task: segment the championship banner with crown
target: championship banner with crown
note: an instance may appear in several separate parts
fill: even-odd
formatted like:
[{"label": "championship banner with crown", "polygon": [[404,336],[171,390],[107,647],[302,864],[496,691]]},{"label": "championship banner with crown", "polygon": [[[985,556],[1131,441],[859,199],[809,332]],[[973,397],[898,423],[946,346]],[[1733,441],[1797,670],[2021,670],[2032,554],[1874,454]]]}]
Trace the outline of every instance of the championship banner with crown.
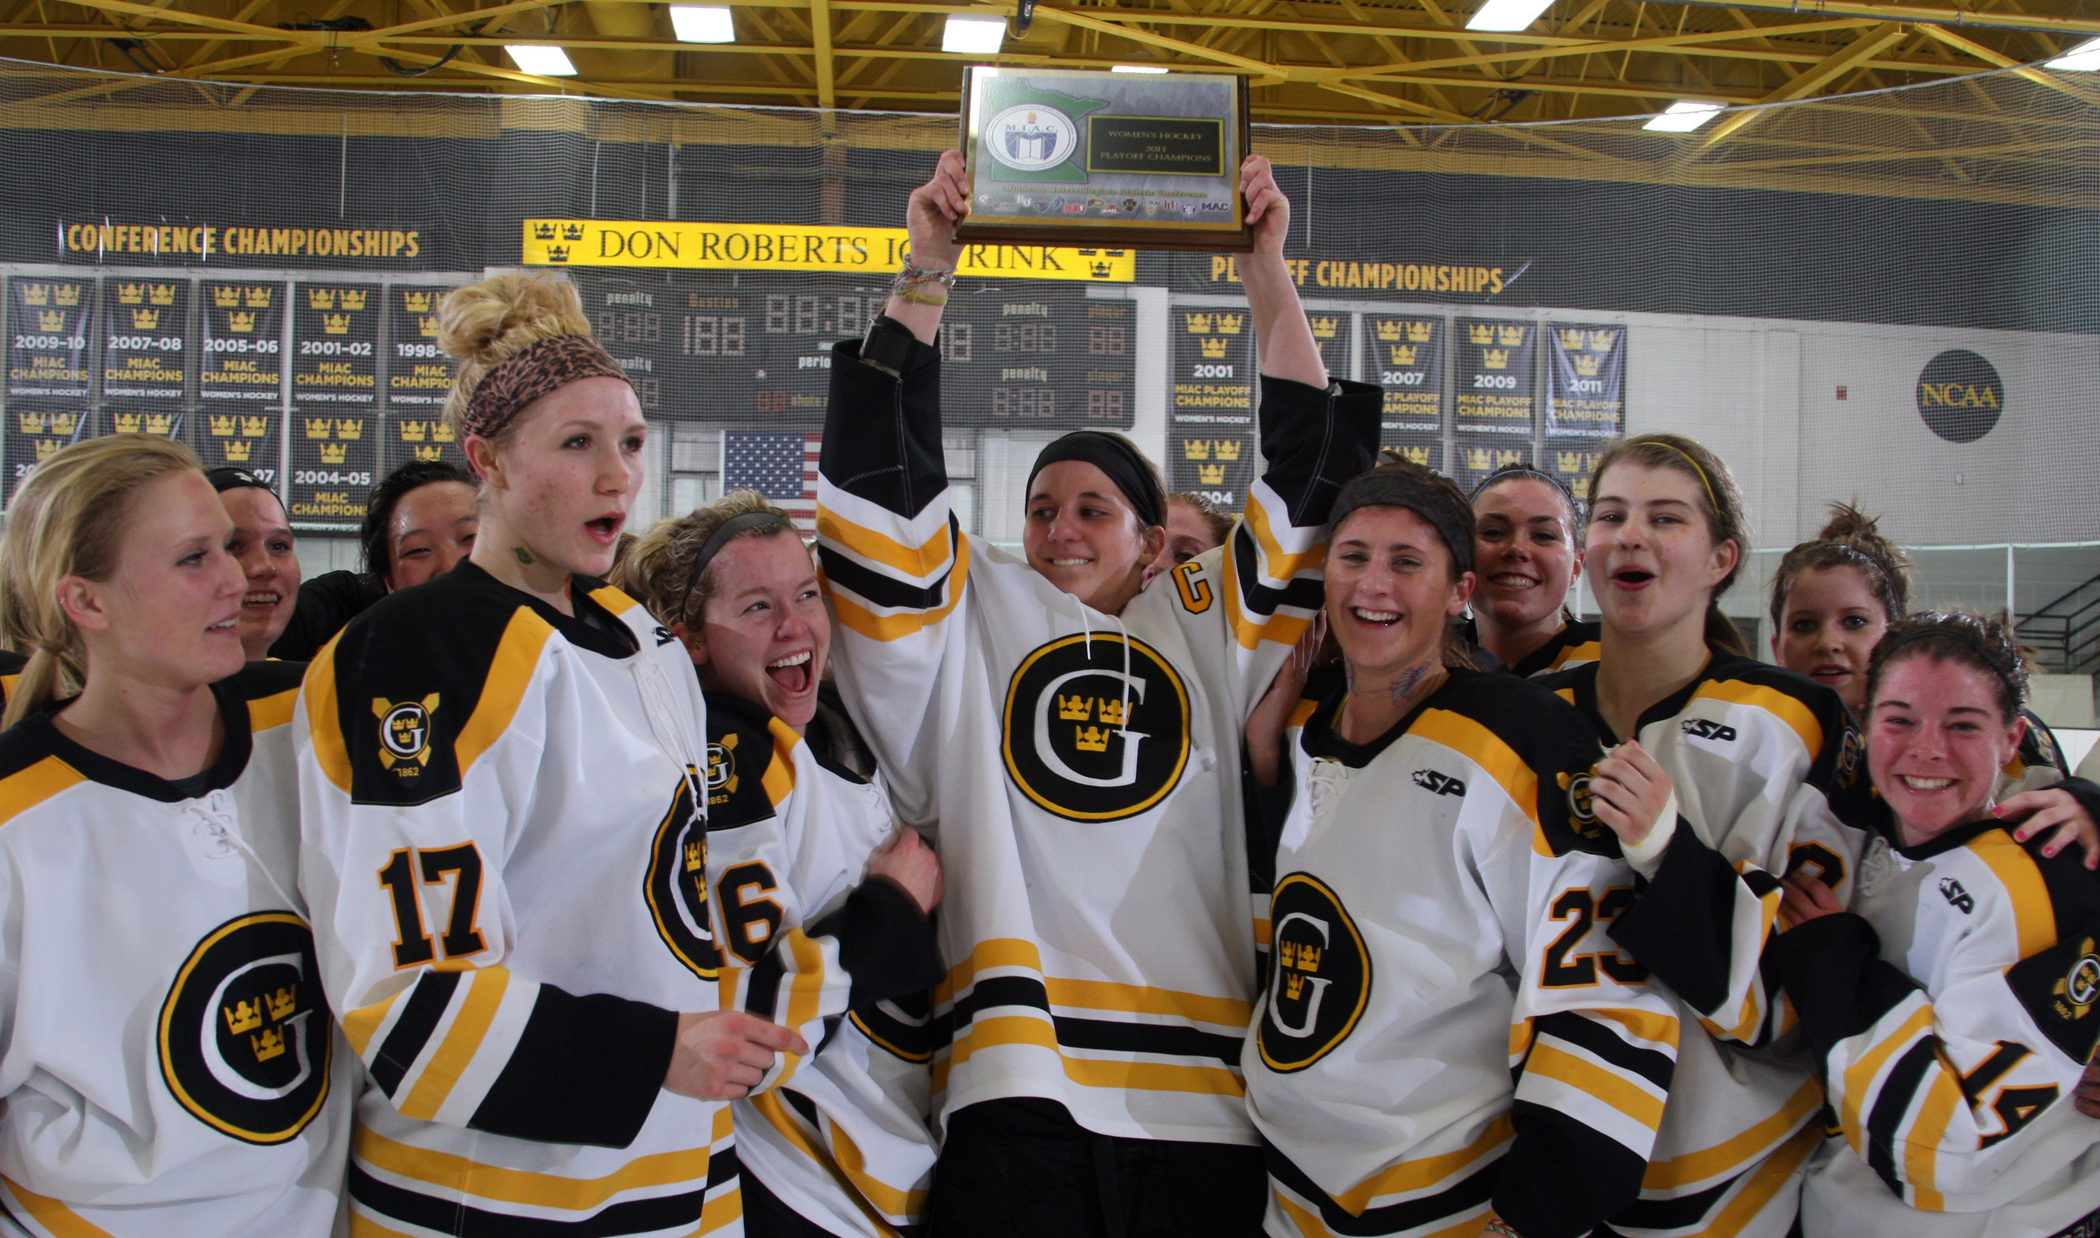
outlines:
[{"label": "championship banner with crown", "polygon": [[392,409],[411,408],[416,416],[426,412],[434,417],[447,398],[453,381],[453,365],[438,346],[437,306],[451,287],[438,285],[395,285],[388,288],[385,332],[387,367],[387,402]]},{"label": "championship banner with crown", "polygon": [[1611,437],[1623,432],[1625,408],[1625,362],[1627,331],[1623,325],[1553,324],[1548,327],[1547,405],[1546,434]]},{"label": "championship banner with crown", "polygon": [[371,490],[376,482],[381,427],[379,418],[371,411],[324,407],[317,409],[300,408],[291,415],[289,484],[282,488],[287,497],[287,511],[295,529],[346,532],[356,531],[361,525]]},{"label": "championship banner with crown", "polygon": [[201,400],[281,404],[284,391],[283,360],[284,309],[287,289],[281,282],[259,281],[209,282],[200,283],[202,356],[199,377],[199,396]]},{"label": "championship banner with crown", "polygon": [[35,407],[11,402],[4,419],[4,453],[0,453],[5,469],[4,489],[7,501],[11,503],[14,493],[36,465],[70,443],[92,435],[91,414],[82,408]]},{"label": "championship banner with crown", "polygon": [[106,278],[102,284],[105,344],[102,355],[102,396],[108,401],[180,404],[186,395],[191,335],[189,328],[191,280],[125,276]]},{"label": "championship banner with crown", "polygon": [[[1541,326],[1537,322],[1458,318],[1455,324],[1457,343],[1455,428],[1461,431],[1482,431],[1530,436],[1534,428],[1536,339]],[[1462,460],[1458,466],[1463,473],[1467,466]]]},{"label": "championship banner with crown", "polygon": [[49,401],[85,401],[91,393],[90,346],[94,336],[95,283],[90,279],[63,279],[35,276],[17,276],[9,281],[5,327],[9,336],[7,394],[11,400],[25,398]]},{"label": "championship banner with crown", "polygon": [[1444,425],[1444,358],[1448,323],[1441,316],[1364,314],[1364,380],[1380,384],[1384,391],[1381,419],[1381,442],[1393,442],[1402,431],[1438,432]]},{"label": "championship banner with crown", "polygon": [[205,408],[192,415],[188,439],[206,468],[231,466],[245,469],[281,490],[282,452],[282,412],[274,408],[227,406]]},{"label": "championship banner with crown", "polygon": [[1451,475],[1460,487],[1468,493],[1498,467],[1511,463],[1533,464],[1533,450],[1530,441],[1489,434],[1473,436],[1459,435],[1454,442]]},{"label": "championship banner with crown", "polygon": [[377,285],[297,284],[294,289],[291,377],[293,401],[298,406],[337,404],[373,406],[377,403],[377,357],[383,301]]},{"label": "championship banner with crown", "polygon": [[1244,508],[1247,491],[1258,472],[1259,453],[1255,419],[1258,369],[1251,317],[1244,304],[1199,306],[1176,301],[1169,316],[1172,376],[1167,443],[1167,473],[1170,490],[1198,492],[1222,510],[1237,512]]},{"label": "championship banner with crown", "polygon": [[1560,481],[1578,501],[1588,502],[1591,477],[1599,460],[1612,439],[1607,438],[1584,440],[1562,438],[1546,441],[1540,467]]}]

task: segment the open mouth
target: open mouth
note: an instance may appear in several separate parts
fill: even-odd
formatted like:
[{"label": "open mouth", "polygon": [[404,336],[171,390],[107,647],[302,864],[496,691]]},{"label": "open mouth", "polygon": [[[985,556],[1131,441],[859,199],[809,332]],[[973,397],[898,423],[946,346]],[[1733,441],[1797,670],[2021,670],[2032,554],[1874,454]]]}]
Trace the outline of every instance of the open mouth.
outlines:
[{"label": "open mouth", "polygon": [[273,610],[282,600],[284,595],[280,591],[269,590],[250,591],[243,595],[241,604],[244,609],[254,608],[268,610]]},{"label": "open mouth", "polygon": [[1637,589],[1645,586],[1656,578],[1655,573],[1643,569],[1630,567],[1621,569],[1612,573],[1611,579],[1614,584],[1622,588]]},{"label": "open mouth", "polygon": [[616,544],[626,518],[624,513],[612,513],[585,522],[585,526],[594,540],[606,545]]},{"label": "open mouth", "polygon": [[806,649],[768,663],[765,668],[768,676],[790,695],[801,695],[810,689],[813,666],[813,651]]},{"label": "open mouth", "polygon": [[238,616],[234,616],[207,626],[206,632],[220,632],[233,633],[238,627]]},{"label": "open mouth", "polygon": [[1401,620],[1398,612],[1368,610],[1361,608],[1351,607],[1350,614],[1360,622],[1374,626],[1389,627]]},{"label": "open mouth", "polygon": [[1514,574],[1499,574],[1489,577],[1490,583],[1498,588],[1509,591],[1522,591],[1537,588],[1540,582],[1537,578]]},{"label": "open mouth", "polygon": [[1813,668],[1810,673],[1812,678],[1822,681],[1839,681],[1851,679],[1852,674],[1851,668],[1835,665],[1820,665]]},{"label": "open mouth", "polygon": [[1899,779],[1908,790],[1915,792],[1931,792],[1945,789],[1953,784],[1955,780],[1948,778],[1928,778],[1905,775],[1899,775]]}]

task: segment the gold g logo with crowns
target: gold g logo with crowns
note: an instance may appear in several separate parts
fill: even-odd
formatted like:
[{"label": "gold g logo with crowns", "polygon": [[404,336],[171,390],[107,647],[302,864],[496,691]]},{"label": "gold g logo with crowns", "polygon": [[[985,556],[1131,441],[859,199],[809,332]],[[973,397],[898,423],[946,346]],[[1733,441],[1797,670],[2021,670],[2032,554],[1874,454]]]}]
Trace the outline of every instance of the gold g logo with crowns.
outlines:
[{"label": "gold g logo with crowns", "polygon": [[371,711],[379,721],[380,765],[406,779],[420,776],[427,763],[430,751],[431,716],[439,706],[440,694],[433,693],[419,701],[392,702],[382,698],[374,698]]},{"label": "gold g logo with crowns", "polygon": [[1594,772],[1594,767],[1589,771],[1577,775],[1564,770],[1555,776],[1557,783],[1565,793],[1572,829],[1586,839],[1602,838],[1604,830],[1595,813],[1592,787]]},{"label": "gold g logo with crowns", "polygon": [[2079,956],[2069,972],[2054,987],[2054,1006],[2059,1016],[2069,1021],[2083,1020],[2100,995],[2100,955],[2096,955],[2096,942],[2088,936],[2081,943],[2078,950]]},{"label": "gold g logo with crowns", "polygon": [[1190,754],[1190,704],[1187,688],[1171,665],[1151,647],[1124,635],[1097,631],[1054,639],[1025,657],[1010,683],[1002,722],[1004,764],[1015,783],[1035,804],[1061,817],[1081,821],[1114,821],[1148,810],[1165,798],[1179,781]]},{"label": "gold g logo with crowns", "polygon": [[1372,964],[1360,933],[1333,889],[1311,873],[1291,873],[1277,882],[1270,904],[1273,946],[1266,1006],[1256,1033],[1257,1047],[1265,1063],[1277,1073],[1292,1073],[1312,1065],[1348,1037],[1364,1013],[1371,985]]}]

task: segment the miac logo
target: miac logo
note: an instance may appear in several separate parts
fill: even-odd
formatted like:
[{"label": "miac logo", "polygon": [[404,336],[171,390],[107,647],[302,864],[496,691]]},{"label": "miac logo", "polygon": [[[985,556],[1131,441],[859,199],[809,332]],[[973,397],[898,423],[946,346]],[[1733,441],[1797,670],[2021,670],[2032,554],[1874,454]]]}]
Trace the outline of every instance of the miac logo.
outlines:
[{"label": "miac logo", "polygon": [[396,702],[374,697],[371,710],[378,720],[379,760],[382,768],[395,771],[401,777],[417,777],[427,765],[431,746],[431,718],[439,706],[440,694],[433,693],[417,701],[413,700]]},{"label": "miac logo", "polygon": [[1265,1064],[1279,1073],[1291,1073],[1309,1067],[1345,1040],[1362,1017],[1371,987],[1371,963],[1359,931],[1332,889],[1313,875],[1301,872],[1287,875],[1275,885],[1270,911],[1274,948],[1266,1006],[1256,1042]]},{"label": "miac logo", "polygon": [[1002,720],[1002,750],[1008,772],[1022,792],[1045,810],[1076,821],[1112,821],[1152,809],[1172,791],[1185,769],[1190,752],[1190,702],[1185,682],[1163,656],[1144,643],[1120,634],[1095,633],[1066,636],[1043,645],[1026,657],[1011,679]]},{"label": "miac logo", "polygon": [[160,1067],[166,1086],[191,1115],[231,1137],[254,1145],[278,1144],[295,1137],[319,1111],[328,1093],[332,1046],[329,1015],[320,995],[320,974],[310,928],[290,911],[245,914],[212,930],[191,952],[165,998],[159,1020]]}]

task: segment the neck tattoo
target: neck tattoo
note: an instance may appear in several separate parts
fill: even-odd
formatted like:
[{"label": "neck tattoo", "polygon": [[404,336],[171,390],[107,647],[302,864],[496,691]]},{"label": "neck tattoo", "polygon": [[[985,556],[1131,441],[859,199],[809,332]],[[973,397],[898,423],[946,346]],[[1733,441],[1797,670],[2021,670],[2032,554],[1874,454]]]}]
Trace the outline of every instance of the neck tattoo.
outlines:
[{"label": "neck tattoo", "polygon": [[522,546],[512,546],[512,552],[516,559],[523,565],[532,566],[536,561],[530,552]]},{"label": "neck tattoo", "polygon": [[1424,663],[1404,670],[1391,686],[1391,702],[1396,705],[1403,703],[1412,696],[1430,672],[1431,663]]}]

